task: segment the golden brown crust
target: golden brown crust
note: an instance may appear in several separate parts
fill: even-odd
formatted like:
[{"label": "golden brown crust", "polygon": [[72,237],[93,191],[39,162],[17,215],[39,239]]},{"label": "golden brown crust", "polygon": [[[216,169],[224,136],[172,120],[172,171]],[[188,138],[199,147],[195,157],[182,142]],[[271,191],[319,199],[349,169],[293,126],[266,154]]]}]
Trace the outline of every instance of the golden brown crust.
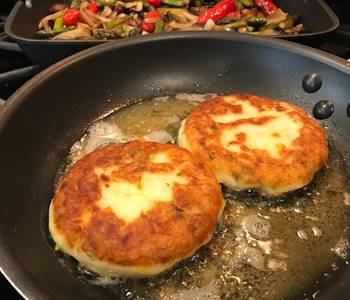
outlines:
[{"label": "golden brown crust", "polygon": [[[208,164],[215,173],[222,170],[236,178],[244,178],[244,183],[259,188],[269,187],[278,189],[285,186],[292,186],[294,182],[296,186],[305,185],[311,181],[315,172],[319,170],[327,160],[328,154],[326,134],[321,126],[301,109],[291,104],[270,99],[246,94],[236,94],[228,96],[220,96],[206,102],[191,113],[183,125],[183,133],[187,141],[188,149],[204,162]],[[240,146],[241,151],[235,152],[230,151],[221,145],[220,140],[223,131],[244,124],[254,124],[262,126],[273,118],[273,116],[263,116],[256,118],[244,118],[228,123],[219,123],[214,121],[211,116],[215,115],[234,114],[243,114],[242,106],[238,103],[242,101],[247,102],[261,111],[268,111],[285,112],[292,118],[302,123],[298,138],[294,140],[290,148],[282,146],[279,152],[279,157],[272,157],[267,151],[259,149],[253,149],[246,146],[245,141],[246,137],[244,133],[238,134],[235,143]]]},{"label": "golden brown crust", "polygon": [[[87,155],[77,162],[60,181],[53,200],[53,209],[54,223],[57,230],[64,235],[70,247],[83,250],[88,255],[103,261],[123,266],[143,266],[167,263],[184,258],[209,239],[215,228],[218,215],[223,205],[220,187],[210,169],[185,149],[170,145],[163,145],[140,140],[118,145],[112,145],[100,148]],[[127,223],[117,217],[110,208],[102,209],[97,203],[101,197],[101,186],[106,186],[115,179],[120,179],[134,183],[140,182],[143,172],[159,173],[175,171],[179,165],[183,165],[180,175],[189,177],[189,183],[185,185],[173,184],[173,199],[169,202],[157,202],[148,212],[142,213],[134,222]],[[150,161],[150,156],[161,151],[166,152],[172,163],[155,163]],[[99,168],[105,170],[111,167],[119,167],[111,173],[97,175],[94,169]]]}]

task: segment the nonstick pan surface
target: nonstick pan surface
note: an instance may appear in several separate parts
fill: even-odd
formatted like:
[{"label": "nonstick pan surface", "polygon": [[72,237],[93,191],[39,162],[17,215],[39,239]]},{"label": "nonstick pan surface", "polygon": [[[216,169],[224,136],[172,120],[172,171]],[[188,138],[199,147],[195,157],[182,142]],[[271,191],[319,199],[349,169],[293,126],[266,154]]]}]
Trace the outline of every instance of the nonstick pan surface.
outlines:
[{"label": "nonstick pan surface", "polygon": [[[349,161],[350,123],[346,108],[350,100],[350,70],[342,60],[313,49],[284,41],[211,32],[181,33],[157,35],[106,44],[83,51],[48,68],[28,82],[9,99],[0,117],[0,176],[1,180],[0,195],[0,269],[26,299],[117,299],[116,295],[101,287],[88,284],[62,266],[58,259],[48,234],[47,215],[49,204],[54,192],[57,173],[71,146],[84,132],[89,125],[100,116],[114,108],[124,106],[137,100],[183,92],[196,93],[216,92],[226,94],[234,92],[250,93],[293,102],[311,113],[315,103],[325,98],[334,104],[334,114],[322,123],[329,127],[328,134],[334,145],[344,155],[345,161]],[[318,299],[349,299],[350,269],[346,268],[331,280],[321,291]],[[322,80],[321,88],[313,93],[306,93],[301,84],[305,76],[316,72]],[[348,163],[343,166],[350,172]]]},{"label": "nonstick pan surface", "polygon": [[[40,20],[48,14],[49,8],[52,4],[57,2],[57,0],[35,0],[31,9],[27,9],[21,0],[16,4],[8,18],[5,27],[5,32],[16,41],[25,53],[36,63],[45,66],[47,66],[69,55],[98,44],[104,43],[109,41],[101,40],[43,40],[36,37],[37,26]],[[337,17],[323,0],[303,1],[305,0],[276,0],[275,3],[287,12],[301,16],[303,22],[310,32],[296,35],[284,35],[274,36],[310,44],[320,44],[324,35],[333,31],[339,26],[339,21]]]}]

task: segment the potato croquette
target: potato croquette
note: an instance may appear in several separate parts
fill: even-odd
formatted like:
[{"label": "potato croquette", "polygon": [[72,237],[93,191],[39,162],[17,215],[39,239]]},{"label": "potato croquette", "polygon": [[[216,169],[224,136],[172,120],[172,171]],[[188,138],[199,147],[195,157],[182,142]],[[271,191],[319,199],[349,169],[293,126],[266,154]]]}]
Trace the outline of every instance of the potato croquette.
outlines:
[{"label": "potato croquette", "polygon": [[168,269],[181,260],[193,255],[195,251],[210,240],[222,213],[224,205],[220,186],[210,168],[199,160],[187,150],[173,145],[166,145],[140,140],[136,140],[123,144],[115,144],[99,148],[77,161],[60,180],[50,206],[49,217],[49,229],[58,249],[72,256],[89,269],[103,276],[147,277],[155,275]]},{"label": "potato croquette", "polygon": [[254,189],[266,196],[274,196],[300,188],[308,184],[312,179],[314,175],[325,163],[328,157],[327,140],[325,132],[321,126],[301,109],[289,103],[245,94],[234,94],[229,96],[219,96],[204,103],[194,111],[188,117],[182,124],[178,137],[179,145],[189,150],[212,169],[219,182],[234,190]]}]

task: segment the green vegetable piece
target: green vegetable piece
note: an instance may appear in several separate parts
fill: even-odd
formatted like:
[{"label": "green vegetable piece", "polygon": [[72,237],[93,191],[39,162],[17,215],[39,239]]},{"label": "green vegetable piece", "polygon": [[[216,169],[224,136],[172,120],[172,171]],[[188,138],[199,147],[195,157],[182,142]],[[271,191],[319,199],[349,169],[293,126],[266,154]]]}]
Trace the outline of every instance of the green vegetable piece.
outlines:
[{"label": "green vegetable piece", "polygon": [[164,19],[166,22],[170,20],[174,20],[178,21],[181,17],[182,19],[182,13],[184,12],[188,12],[187,9],[183,8],[171,8],[163,7],[161,8],[157,8],[157,12],[164,16]]},{"label": "green vegetable piece", "polygon": [[164,21],[160,20],[161,21],[157,21],[155,25],[155,29],[154,32],[156,33],[163,32],[165,27],[165,25]]},{"label": "green vegetable piece", "polygon": [[37,35],[39,38],[48,39],[53,37],[61,33],[71,30],[71,28],[62,27],[61,29],[54,30],[43,30],[37,31]]},{"label": "green vegetable piece", "polygon": [[248,7],[253,7],[254,5],[254,4],[253,0],[239,0],[239,1],[243,6]]},{"label": "green vegetable piece", "polygon": [[186,6],[185,1],[181,0],[162,0],[162,4],[163,4],[175,7],[182,7]]},{"label": "green vegetable piece", "polygon": [[169,11],[167,11],[164,16],[164,19],[167,20],[171,20],[176,19],[176,16],[172,13]]},{"label": "green vegetable piece", "polygon": [[112,20],[107,22],[106,25],[106,27],[110,30],[116,27],[122,23],[123,21],[119,18],[114,18],[116,19],[112,19]]},{"label": "green vegetable piece", "polygon": [[250,26],[255,27],[253,28],[257,29],[265,25],[266,23],[266,19],[264,18],[254,18],[249,20],[248,19],[247,24]]},{"label": "green vegetable piece", "polygon": [[239,22],[235,22],[224,25],[224,28],[229,29],[238,29],[247,25],[247,22],[245,21],[237,21]]},{"label": "green vegetable piece", "polygon": [[101,6],[108,6],[112,8],[114,8],[116,3],[116,0],[96,0],[96,3]]},{"label": "green vegetable piece", "polygon": [[54,23],[53,30],[59,30],[63,28],[63,18],[61,17],[59,17],[55,19]]},{"label": "green vegetable piece", "polygon": [[283,30],[288,29],[293,27],[294,23],[292,18],[289,18],[279,23],[278,26],[280,28]]},{"label": "green vegetable piece", "polygon": [[157,8],[157,12],[158,12],[163,15],[167,14],[168,13],[172,13],[170,14],[176,15],[180,14],[184,11],[186,11],[185,9],[181,8],[169,8],[164,7],[160,8]]},{"label": "green vegetable piece", "polygon": [[127,37],[129,36],[129,32],[134,29],[135,29],[134,27],[127,24],[123,24],[121,25],[122,29],[122,34],[121,32],[122,37]]},{"label": "green vegetable piece", "polygon": [[80,7],[80,2],[82,1],[78,0],[72,0],[72,1],[69,7],[73,9],[77,9],[77,11]]},{"label": "green vegetable piece", "polygon": [[143,10],[146,11],[151,11],[155,10],[155,8],[147,3],[146,1],[143,1]]},{"label": "green vegetable piece", "polygon": [[97,39],[118,39],[122,37],[122,36],[119,32],[113,31],[109,31],[104,29],[100,29],[100,28],[98,29],[94,29],[93,32],[93,36]]}]

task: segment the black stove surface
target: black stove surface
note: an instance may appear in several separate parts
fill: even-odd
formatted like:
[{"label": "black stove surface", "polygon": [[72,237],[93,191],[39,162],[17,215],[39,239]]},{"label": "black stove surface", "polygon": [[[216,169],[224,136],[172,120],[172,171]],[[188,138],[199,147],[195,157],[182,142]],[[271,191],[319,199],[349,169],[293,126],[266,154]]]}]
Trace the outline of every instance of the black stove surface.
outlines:
[{"label": "black stove surface", "polygon": [[[16,44],[9,40],[3,31],[4,24],[6,16],[11,8],[14,4],[16,0],[0,0],[0,106],[2,101],[7,99],[22,85],[40,71],[40,67],[35,65],[24,55]],[[332,53],[345,59],[350,59],[350,24],[350,14],[348,13],[350,9],[350,0],[326,0],[336,13],[340,19],[342,25],[340,29],[330,35],[320,44],[319,48],[325,51]],[[24,300],[7,281],[0,271],[0,300]]]},{"label": "black stove surface", "polygon": [[0,273],[0,299],[5,300],[23,300],[23,299],[7,281],[5,277]]},{"label": "black stove surface", "polygon": [[4,22],[1,22],[1,18],[5,18],[0,16],[0,94],[0,98],[5,99],[9,98],[10,95],[36,73],[40,69],[36,66],[33,66],[33,63],[26,57],[15,43],[11,42],[3,31]]}]

